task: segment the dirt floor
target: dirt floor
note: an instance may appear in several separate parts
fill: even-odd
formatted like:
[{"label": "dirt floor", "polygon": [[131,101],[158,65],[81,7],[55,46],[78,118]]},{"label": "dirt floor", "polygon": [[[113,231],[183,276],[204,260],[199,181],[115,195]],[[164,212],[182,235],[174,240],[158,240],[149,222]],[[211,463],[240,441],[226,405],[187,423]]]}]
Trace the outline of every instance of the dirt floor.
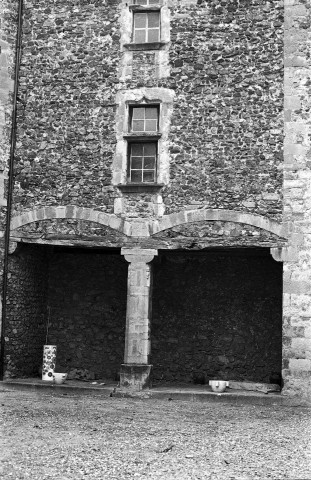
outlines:
[{"label": "dirt floor", "polygon": [[120,398],[79,396],[75,394],[56,394],[44,392],[12,391],[3,387],[0,391],[1,416],[0,479],[62,480],[73,479],[155,479],[168,480],[173,479],[254,480],[311,479],[311,410],[303,407],[240,405],[175,401],[127,399]]}]

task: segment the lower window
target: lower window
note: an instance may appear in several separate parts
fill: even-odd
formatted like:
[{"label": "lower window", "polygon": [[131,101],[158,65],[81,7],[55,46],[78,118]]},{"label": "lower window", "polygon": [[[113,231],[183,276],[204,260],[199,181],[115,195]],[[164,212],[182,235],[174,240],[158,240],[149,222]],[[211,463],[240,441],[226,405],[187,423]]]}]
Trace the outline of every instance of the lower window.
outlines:
[{"label": "lower window", "polygon": [[150,142],[146,143],[129,143],[129,158],[128,181],[132,183],[155,183],[156,181],[157,148],[157,143]]}]

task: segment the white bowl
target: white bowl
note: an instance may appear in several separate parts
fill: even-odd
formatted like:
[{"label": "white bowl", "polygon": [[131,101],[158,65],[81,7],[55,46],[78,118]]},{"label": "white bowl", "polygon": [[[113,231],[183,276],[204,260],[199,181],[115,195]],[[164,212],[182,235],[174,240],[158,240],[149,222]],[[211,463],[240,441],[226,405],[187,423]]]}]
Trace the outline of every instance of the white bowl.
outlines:
[{"label": "white bowl", "polygon": [[218,380],[211,380],[210,379],[209,384],[214,392],[220,393],[225,391],[226,387],[230,386],[228,381]]},{"label": "white bowl", "polygon": [[68,373],[53,373],[53,377],[54,383],[59,385],[64,383],[67,378]]}]

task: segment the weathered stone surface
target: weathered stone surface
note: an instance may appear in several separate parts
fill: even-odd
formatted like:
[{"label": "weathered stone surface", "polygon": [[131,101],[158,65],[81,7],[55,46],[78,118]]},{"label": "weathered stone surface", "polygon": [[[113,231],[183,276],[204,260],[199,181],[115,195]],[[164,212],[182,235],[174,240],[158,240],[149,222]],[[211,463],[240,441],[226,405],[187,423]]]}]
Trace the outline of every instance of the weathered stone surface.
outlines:
[{"label": "weathered stone surface", "polygon": [[97,223],[73,219],[57,219],[53,220],[46,220],[25,225],[11,232],[13,237],[22,237],[25,239],[42,239],[46,240],[59,239],[66,239],[70,240],[85,239],[90,241],[95,240],[101,240],[108,246],[121,246],[125,241],[125,235],[124,235],[112,228],[103,226]]},{"label": "weathered stone surface", "polygon": [[152,365],[122,364],[120,371],[120,388],[128,388],[137,391],[147,388],[151,386],[151,375]]},{"label": "weathered stone surface", "polygon": [[[20,97],[23,101],[18,112],[18,138],[16,154],[14,208],[16,212],[37,205],[75,204],[94,207],[112,213],[114,200],[120,194],[111,186],[111,167],[115,146],[115,96],[117,91],[143,87],[164,87],[175,91],[176,96],[168,144],[170,152],[170,182],[163,191],[163,199],[167,212],[178,211],[190,205],[239,209],[278,218],[281,214],[281,185],[282,113],[282,8],[280,2],[251,1],[246,3],[233,0],[224,4],[220,0],[211,4],[190,5],[171,3],[171,41],[169,54],[171,74],[159,79],[152,67],[154,52],[134,52],[131,78],[116,78],[121,63],[119,39],[121,34],[119,20],[122,5],[99,4],[96,0],[74,7],[60,1],[51,6],[40,0],[35,8],[28,2],[24,11],[23,52],[20,80]],[[137,207],[129,210],[129,215],[145,215],[145,201],[132,198]]]},{"label": "weathered stone surface", "polygon": [[43,346],[46,342],[47,307],[48,249],[37,246],[33,247],[29,246],[19,250],[18,255],[10,255],[10,273],[8,281],[7,312],[5,335],[6,339],[5,348],[5,363],[6,377],[23,376],[38,376],[43,356]]},{"label": "weathered stone surface", "polygon": [[113,209],[114,191],[110,186],[111,176],[110,167],[115,144],[114,123],[114,105],[116,72],[119,62],[119,34],[118,22],[119,12],[115,5],[109,6],[96,0],[73,5],[59,1],[52,5],[41,0],[34,5],[30,1],[25,4],[23,30],[23,54],[19,85],[19,95],[23,102],[18,111],[18,134],[15,161],[15,183],[14,206],[16,211],[38,205],[72,204],[91,207],[95,206],[100,210],[109,212]]},{"label": "weathered stone surface", "polygon": [[187,225],[182,225],[162,231],[152,237],[160,241],[165,241],[174,244],[176,248],[200,248],[220,246],[258,246],[262,247],[271,246],[279,246],[287,243],[287,240],[276,236],[269,232],[249,225],[230,222],[214,221],[206,222],[194,222]]},{"label": "weathered stone surface", "polygon": [[283,350],[283,363],[284,395],[297,395],[310,402],[311,396],[311,385],[310,342],[309,333],[311,322],[311,264],[310,247],[311,243],[310,220],[310,201],[311,189],[310,156],[311,147],[310,136],[310,71],[311,67],[309,42],[311,13],[309,6],[304,2],[296,2],[286,1],[285,6],[285,46],[286,58],[284,75],[285,93],[285,129],[284,198],[284,222],[287,222],[290,234],[289,249],[297,252],[293,258],[284,258],[284,268],[283,329],[284,333]]},{"label": "weathered stone surface", "polygon": [[127,294],[126,329],[124,362],[127,364],[141,364],[148,365],[150,353],[150,332],[151,312],[152,290],[152,267],[150,263],[157,254],[156,250],[131,249],[130,251],[122,248],[121,252],[129,263],[128,271]]},{"label": "weathered stone surface", "polygon": [[177,211],[185,204],[196,202],[214,208],[236,208],[281,218],[282,174],[278,168],[282,161],[282,63],[283,43],[282,34],[283,10],[280,2],[249,1],[239,2],[234,0],[229,2],[199,2],[201,5],[174,5],[171,17],[171,44],[170,59],[172,66],[170,85],[177,91],[171,128],[172,135],[171,152],[171,186],[163,190],[163,198],[167,208],[166,212]]}]

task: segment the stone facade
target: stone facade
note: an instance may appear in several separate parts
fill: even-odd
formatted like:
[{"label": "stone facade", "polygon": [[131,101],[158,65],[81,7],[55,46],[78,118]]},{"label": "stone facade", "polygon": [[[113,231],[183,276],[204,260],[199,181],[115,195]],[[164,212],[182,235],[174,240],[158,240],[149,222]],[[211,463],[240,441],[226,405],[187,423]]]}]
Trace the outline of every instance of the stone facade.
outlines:
[{"label": "stone facade", "polygon": [[[140,202],[130,194],[122,194],[113,184],[116,140],[115,123],[125,122],[124,113],[116,110],[120,95],[129,95],[139,89],[165,89],[175,95],[174,107],[166,142],[169,155],[169,176],[165,174],[162,215],[190,208],[223,208],[255,213],[280,220],[282,212],[282,176],[283,102],[283,9],[280,2],[249,1],[243,2],[231,1],[225,6],[220,2],[200,4],[173,2],[170,7],[170,74],[161,79],[146,68],[142,80],[136,68],[134,75],[118,78],[119,68],[127,51],[120,52],[120,45],[129,40],[128,24],[120,19],[131,16],[128,4],[91,1],[74,6],[66,1],[58,1],[52,6],[40,0],[34,9],[31,0],[25,3],[23,33],[23,59],[20,73],[17,147],[15,161],[14,212],[20,212],[45,205],[77,205],[113,213],[115,198],[123,198],[125,203],[135,203],[128,212],[131,217],[147,214],[146,202],[141,202],[142,208],[134,208]],[[158,203],[152,198],[149,203]],[[154,93],[154,100],[160,97]]]},{"label": "stone facade", "polygon": [[[124,359],[116,339],[111,347],[118,352],[113,360],[107,345],[106,369],[98,371],[97,375],[114,375],[116,361],[122,364],[121,383],[138,387],[147,384],[150,370],[150,338],[156,346],[151,352],[155,376],[180,380],[176,371],[189,378],[194,373],[227,375],[227,366],[238,379],[267,380],[270,370],[279,370],[283,357],[284,395],[298,395],[305,401],[310,401],[310,256],[309,99],[310,81],[309,38],[310,8],[304,0],[212,0],[161,0],[158,5],[132,5],[123,0],[56,2],[25,0],[23,13],[22,52],[19,80],[11,238],[16,243],[43,244],[45,256],[51,247],[99,248],[111,255],[109,271],[115,270],[115,282],[129,261],[127,293],[120,304],[117,330],[125,335]],[[165,251],[182,250],[184,263],[191,251],[197,251],[204,263],[206,251],[216,259],[219,251],[231,253],[227,274],[236,260],[237,249],[244,249],[236,282],[239,292],[245,292],[249,253],[261,248],[273,255],[264,266],[254,260],[256,291],[263,292],[259,272],[269,286],[258,308],[248,304],[252,326],[234,314],[231,320],[236,328],[231,344],[222,339],[210,353],[205,341],[194,334],[191,350],[198,349],[187,366],[167,359],[165,368],[161,366],[161,355],[165,346],[165,333],[155,334],[162,324],[161,298],[166,299],[168,278],[178,283],[179,269],[174,265],[175,278],[160,261]],[[71,349],[76,368],[92,370],[91,362],[82,353],[79,362],[73,353],[83,340],[77,330],[86,328],[87,322],[83,323],[83,308],[88,308],[97,328],[111,302],[105,296],[93,302],[86,300],[82,309],[72,300],[73,289],[57,308],[57,318],[72,310],[55,341],[62,346],[74,331]],[[153,184],[131,185],[127,181],[131,146],[135,142],[154,142],[157,150],[156,178]],[[158,114],[157,132],[137,138],[131,130],[131,117],[134,106],[155,104]],[[133,43],[134,19],[151,13],[160,19],[158,42]],[[0,142],[5,175],[8,156],[12,83],[8,79],[1,94],[1,105],[7,105],[8,115],[0,121]],[[71,256],[71,265],[58,259],[62,282],[82,285],[78,266],[83,259],[76,250]],[[207,313],[201,300],[202,314],[192,319],[207,337],[218,332],[219,324],[203,323]],[[56,267],[49,257],[47,265],[49,293],[57,305]],[[2,70],[7,80],[13,71],[13,38],[6,33],[5,50],[9,64]],[[9,0],[2,0],[12,25],[6,31],[16,32],[16,5]],[[283,265],[283,349],[280,353],[281,288],[278,280]],[[205,296],[192,267],[191,275],[193,286],[192,296]],[[249,326],[259,342],[236,341]],[[185,337],[173,344],[177,357],[187,351]],[[177,314],[186,337],[193,338],[186,319]],[[93,361],[100,362],[100,345],[86,336],[96,352]],[[255,345],[259,345],[267,360],[262,367]],[[273,319],[267,314],[272,298],[276,298]],[[158,281],[152,294],[152,263]],[[264,316],[265,334],[260,331],[260,311]],[[202,373],[200,365],[207,359],[210,366]],[[226,307],[225,294],[220,296],[221,309]],[[176,338],[172,320],[170,338]],[[156,298],[156,308],[152,315],[151,303]],[[224,290],[218,277],[217,283],[219,292]],[[106,278],[99,276],[106,289]],[[120,263],[114,258],[121,253]],[[24,289],[22,280],[17,289]]]}]

